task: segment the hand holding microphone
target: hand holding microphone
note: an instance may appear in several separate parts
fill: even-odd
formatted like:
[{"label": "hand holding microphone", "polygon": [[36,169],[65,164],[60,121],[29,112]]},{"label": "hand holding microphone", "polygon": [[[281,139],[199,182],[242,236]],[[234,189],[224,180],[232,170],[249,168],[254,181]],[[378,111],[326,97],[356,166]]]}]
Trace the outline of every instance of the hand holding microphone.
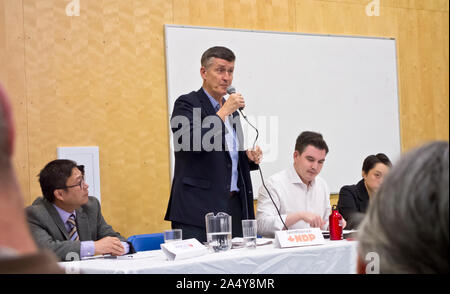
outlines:
[{"label": "hand holding microphone", "polygon": [[[234,86],[231,85],[227,87],[227,92],[230,96],[229,99],[232,98],[234,99],[236,97],[239,108],[238,109],[242,112],[245,106],[245,102],[243,97],[242,94],[238,93],[236,93],[236,88],[235,90]],[[233,111],[234,112],[236,109]],[[238,96],[235,96],[236,95]]]},{"label": "hand holding microphone", "polygon": [[227,87],[227,92],[230,96],[229,97],[217,113],[220,117],[224,120],[226,116],[230,115],[234,112],[239,109],[242,115],[245,117],[245,116],[242,111],[242,110],[245,106],[245,101],[241,93],[236,93],[236,92],[235,88],[231,85]]}]

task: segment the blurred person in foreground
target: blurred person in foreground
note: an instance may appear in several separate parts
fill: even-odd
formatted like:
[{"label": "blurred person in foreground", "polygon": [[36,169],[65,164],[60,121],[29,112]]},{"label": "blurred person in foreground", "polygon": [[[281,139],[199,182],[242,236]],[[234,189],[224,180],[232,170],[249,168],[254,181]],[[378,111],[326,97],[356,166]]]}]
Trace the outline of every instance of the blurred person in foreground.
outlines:
[{"label": "blurred person in foreground", "polygon": [[358,273],[405,273],[409,274],[430,273],[449,273],[449,143],[438,141],[429,143],[406,154],[389,173],[370,205],[367,213],[361,225],[358,237],[359,241],[358,256]]},{"label": "blurred person in foreground", "polygon": [[14,170],[11,158],[12,158],[14,147],[15,132],[13,122],[11,106],[8,97],[0,84],[0,274],[4,273],[15,274],[20,273],[31,274],[64,273],[63,269],[58,266],[56,257],[49,251],[39,251],[33,239],[28,227],[25,216],[23,198]]},{"label": "blurred person in foreground", "polygon": [[375,155],[370,155],[365,158],[362,168],[362,179],[355,185],[347,185],[342,187],[339,193],[338,208],[339,212],[347,222],[347,229],[357,229],[364,216],[371,199],[378,190],[382,183],[386,174],[387,174],[392,166],[390,159],[384,153],[379,153]]}]

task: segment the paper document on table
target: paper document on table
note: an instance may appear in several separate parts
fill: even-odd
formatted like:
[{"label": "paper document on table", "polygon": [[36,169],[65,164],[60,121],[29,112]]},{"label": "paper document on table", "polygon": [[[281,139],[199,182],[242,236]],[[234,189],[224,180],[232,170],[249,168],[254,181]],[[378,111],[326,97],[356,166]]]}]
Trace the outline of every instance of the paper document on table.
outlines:
[{"label": "paper document on table", "polygon": [[[232,248],[239,248],[244,247],[243,238],[241,237],[236,237],[232,239]],[[257,238],[256,241],[256,245],[259,246],[267,245],[273,243],[274,239],[268,238]]]},{"label": "paper document on table", "polygon": [[[351,237],[354,236],[349,234],[356,233],[359,231],[354,229],[355,230],[343,230],[343,235],[345,240],[346,237]],[[321,231],[323,236],[328,239],[329,237],[330,239],[330,232],[328,231],[322,230],[324,231]]]},{"label": "paper document on table", "polygon": [[148,258],[153,258],[158,256],[159,254],[160,256],[159,251],[155,250],[151,250],[153,251],[143,251],[137,252],[133,254],[128,254],[116,257],[118,258],[116,259],[123,260],[130,260]]},{"label": "paper document on table", "polygon": [[81,260],[85,260],[98,259],[116,259],[116,256],[112,256],[111,254],[106,254],[102,255],[98,255],[82,257]]},{"label": "paper document on table", "polygon": [[[343,234],[348,234],[353,233],[359,231],[357,230],[353,229],[355,230],[343,230]],[[321,232],[324,234],[329,234],[329,231],[327,230],[322,230]]]}]

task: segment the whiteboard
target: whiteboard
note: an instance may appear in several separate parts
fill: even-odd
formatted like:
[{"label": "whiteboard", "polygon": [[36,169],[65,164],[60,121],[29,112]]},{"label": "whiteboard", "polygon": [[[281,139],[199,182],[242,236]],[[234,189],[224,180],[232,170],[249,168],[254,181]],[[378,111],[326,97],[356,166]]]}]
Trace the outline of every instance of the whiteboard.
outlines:
[{"label": "whiteboard", "polygon": [[[230,48],[236,55],[233,84],[238,92],[242,93],[246,102],[245,111],[249,119],[259,130],[258,145],[263,149],[264,157],[261,167],[265,179],[292,165],[296,138],[303,130],[315,131],[322,134],[330,149],[320,175],[328,183],[331,193],[338,193],[343,185],[355,184],[360,180],[363,160],[370,154],[384,153],[394,162],[399,158],[401,150],[400,141],[396,52],[395,39],[363,37],[302,34],[169,25],[165,25],[165,40],[169,121],[175,100],[181,95],[198,90],[202,84],[200,73],[200,58],[205,50],[214,46],[224,46]],[[252,147],[256,132],[241,119],[244,130],[245,147]],[[255,197],[261,184],[258,171],[251,173]],[[174,157],[170,127],[171,173],[173,177]]]}]

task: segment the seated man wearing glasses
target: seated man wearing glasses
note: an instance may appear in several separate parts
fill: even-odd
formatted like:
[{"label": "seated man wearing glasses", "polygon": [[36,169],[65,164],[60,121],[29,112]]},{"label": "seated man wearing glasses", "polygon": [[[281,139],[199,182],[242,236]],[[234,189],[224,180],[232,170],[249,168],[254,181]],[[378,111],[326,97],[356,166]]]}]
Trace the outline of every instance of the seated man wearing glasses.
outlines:
[{"label": "seated man wearing glasses", "polygon": [[84,180],[84,167],[70,160],[54,160],[46,165],[39,174],[39,180],[43,196],[36,199],[31,206],[27,207],[27,216],[32,234],[39,247],[52,249],[62,261],[75,259],[102,254],[109,254],[116,256],[129,253],[130,246],[121,235],[113,230],[111,226],[106,223],[101,213],[100,204],[96,198],[88,195],[88,185]]}]

